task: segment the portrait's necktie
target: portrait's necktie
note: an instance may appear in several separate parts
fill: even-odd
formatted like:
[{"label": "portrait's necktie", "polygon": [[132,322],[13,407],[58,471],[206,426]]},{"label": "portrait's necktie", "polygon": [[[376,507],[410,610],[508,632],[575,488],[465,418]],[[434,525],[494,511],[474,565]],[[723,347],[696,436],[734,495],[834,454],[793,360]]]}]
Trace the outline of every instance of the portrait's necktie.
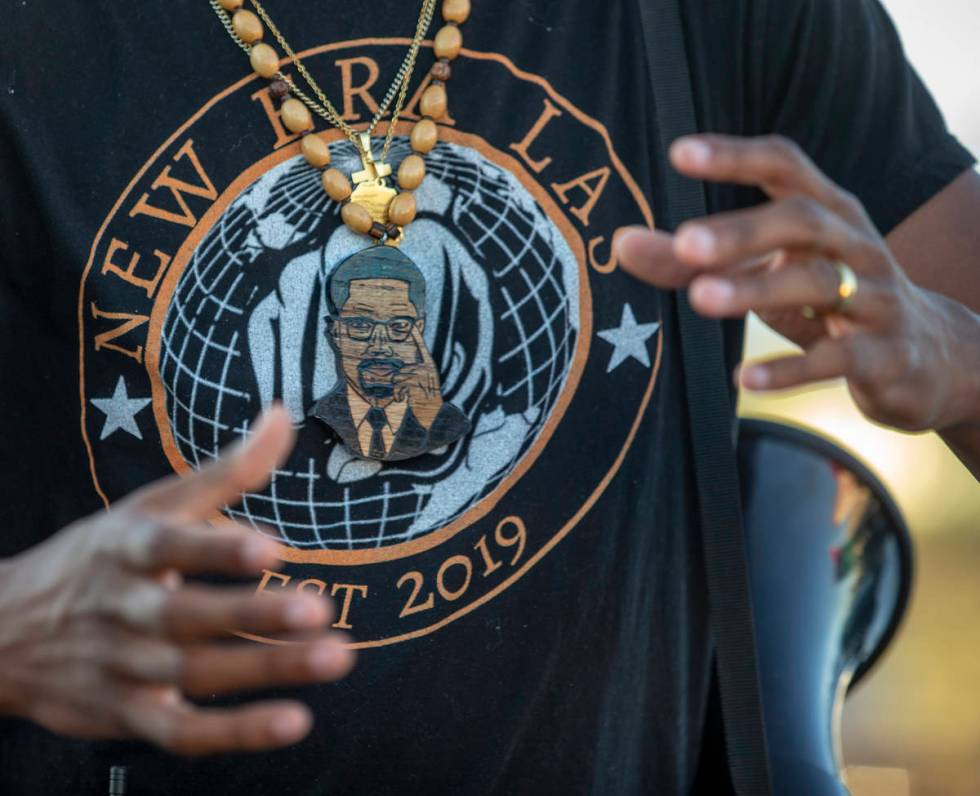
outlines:
[{"label": "portrait's necktie", "polygon": [[387,423],[386,415],[384,410],[378,407],[371,407],[368,412],[366,418],[372,428],[372,433],[369,454],[370,458],[375,459],[383,459],[386,454],[386,450],[382,430]]}]

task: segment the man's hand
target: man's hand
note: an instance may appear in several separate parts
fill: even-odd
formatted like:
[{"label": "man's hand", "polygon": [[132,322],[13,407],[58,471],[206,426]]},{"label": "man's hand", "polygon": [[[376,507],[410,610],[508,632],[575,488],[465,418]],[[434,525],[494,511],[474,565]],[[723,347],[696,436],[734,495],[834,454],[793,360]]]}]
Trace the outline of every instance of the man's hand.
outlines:
[{"label": "man's hand", "polygon": [[394,379],[395,387],[394,394],[397,401],[407,401],[415,416],[424,428],[428,429],[431,425],[443,404],[438,371],[416,324],[412,327],[412,338],[420,355],[420,362],[403,367]]},{"label": "man's hand", "polygon": [[[961,304],[912,284],[857,200],[825,177],[793,143],[780,138],[746,139],[702,134],[681,139],[671,148],[671,161],[680,172],[693,178],[761,187],[772,200],[761,207],[713,216],[683,224],[674,236],[634,227],[619,235],[618,252],[623,269],[661,288],[688,288],[691,305],[706,317],[741,317],[750,310],[803,347],[806,353],[744,367],[735,378],[750,389],[780,389],[843,376],[856,403],[870,419],[907,430],[970,428],[980,424],[980,318]],[[833,261],[849,264],[858,277],[858,292],[844,313],[833,313],[840,283]],[[815,320],[804,319],[802,309],[807,306],[829,313]]]},{"label": "man's hand", "polygon": [[[241,493],[261,488],[292,446],[292,434],[287,414],[279,408],[270,410],[255,427],[252,438],[186,479],[170,478],[148,486],[104,512],[69,526],[41,545],[3,563],[0,578],[0,711],[33,720],[56,733],[88,738],[141,738],[177,753],[196,754],[267,749],[294,743],[306,735],[312,723],[308,708],[294,701],[260,702],[230,709],[198,708],[185,699],[278,685],[330,681],[346,675],[354,660],[341,635],[327,630],[331,610],[326,600],[309,594],[254,596],[254,588],[184,585],[182,576],[209,573],[246,577],[277,565],[276,544],[247,528],[209,526],[207,522],[223,505],[236,503]],[[275,646],[231,640],[232,629],[261,634],[300,634],[302,643]]]}]

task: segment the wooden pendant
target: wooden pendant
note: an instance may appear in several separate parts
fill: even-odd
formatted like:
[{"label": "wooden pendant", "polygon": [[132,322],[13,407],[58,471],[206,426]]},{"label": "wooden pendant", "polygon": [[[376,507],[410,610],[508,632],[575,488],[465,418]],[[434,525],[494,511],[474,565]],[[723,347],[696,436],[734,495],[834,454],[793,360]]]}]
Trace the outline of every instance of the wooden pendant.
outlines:
[{"label": "wooden pendant", "polygon": [[337,384],[313,406],[311,414],[333,429],[354,454],[383,462],[410,459],[457,441],[470,430],[470,422],[461,410],[442,399],[440,375],[422,334],[425,327],[425,280],[417,265],[396,247],[374,246],[349,256],[335,268],[327,284],[330,312],[327,335],[336,357]]}]

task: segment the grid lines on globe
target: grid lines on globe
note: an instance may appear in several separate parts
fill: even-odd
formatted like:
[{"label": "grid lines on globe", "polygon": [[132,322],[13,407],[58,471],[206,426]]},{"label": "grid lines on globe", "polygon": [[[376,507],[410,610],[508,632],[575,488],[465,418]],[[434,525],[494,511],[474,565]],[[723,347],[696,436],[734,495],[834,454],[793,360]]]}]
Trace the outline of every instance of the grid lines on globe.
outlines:
[{"label": "grid lines on globe", "polygon": [[[181,276],[166,313],[161,336],[159,370],[171,432],[181,456],[195,469],[217,454],[222,446],[249,433],[249,423],[271,399],[284,401],[300,431],[295,451],[264,490],[248,494],[226,513],[296,548],[357,550],[401,543],[445,526],[484,498],[512,471],[538,436],[567,379],[578,339],[578,262],[558,228],[513,175],[472,149],[443,141],[428,157],[428,177],[417,193],[419,214],[404,248],[423,270],[428,283],[427,328],[446,397],[469,416],[474,432],[462,442],[418,459],[385,466],[355,458],[306,414],[317,398],[333,386],[336,375],[324,332],[325,286],[331,267],[359,241],[348,240],[334,205],[320,189],[317,174],[296,157],[273,168],[240,194],[202,239]],[[347,141],[331,143],[332,161],[342,168],[357,155]],[[406,139],[396,137],[392,149],[393,166],[410,151]]]}]

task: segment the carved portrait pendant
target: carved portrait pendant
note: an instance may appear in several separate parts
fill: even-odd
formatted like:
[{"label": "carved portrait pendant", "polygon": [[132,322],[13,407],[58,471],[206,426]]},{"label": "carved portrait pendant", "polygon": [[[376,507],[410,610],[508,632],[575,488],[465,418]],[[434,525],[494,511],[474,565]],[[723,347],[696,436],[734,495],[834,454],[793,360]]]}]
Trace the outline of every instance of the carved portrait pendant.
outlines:
[{"label": "carved portrait pendant", "polygon": [[327,303],[331,310],[326,333],[336,359],[337,384],[315,404],[311,414],[332,428],[354,454],[373,460],[394,461],[412,458],[455,442],[470,430],[470,422],[461,410],[442,399],[440,375],[423,337],[425,321],[425,279],[416,264],[396,247],[379,245],[355,253],[336,266],[327,286]]}]

